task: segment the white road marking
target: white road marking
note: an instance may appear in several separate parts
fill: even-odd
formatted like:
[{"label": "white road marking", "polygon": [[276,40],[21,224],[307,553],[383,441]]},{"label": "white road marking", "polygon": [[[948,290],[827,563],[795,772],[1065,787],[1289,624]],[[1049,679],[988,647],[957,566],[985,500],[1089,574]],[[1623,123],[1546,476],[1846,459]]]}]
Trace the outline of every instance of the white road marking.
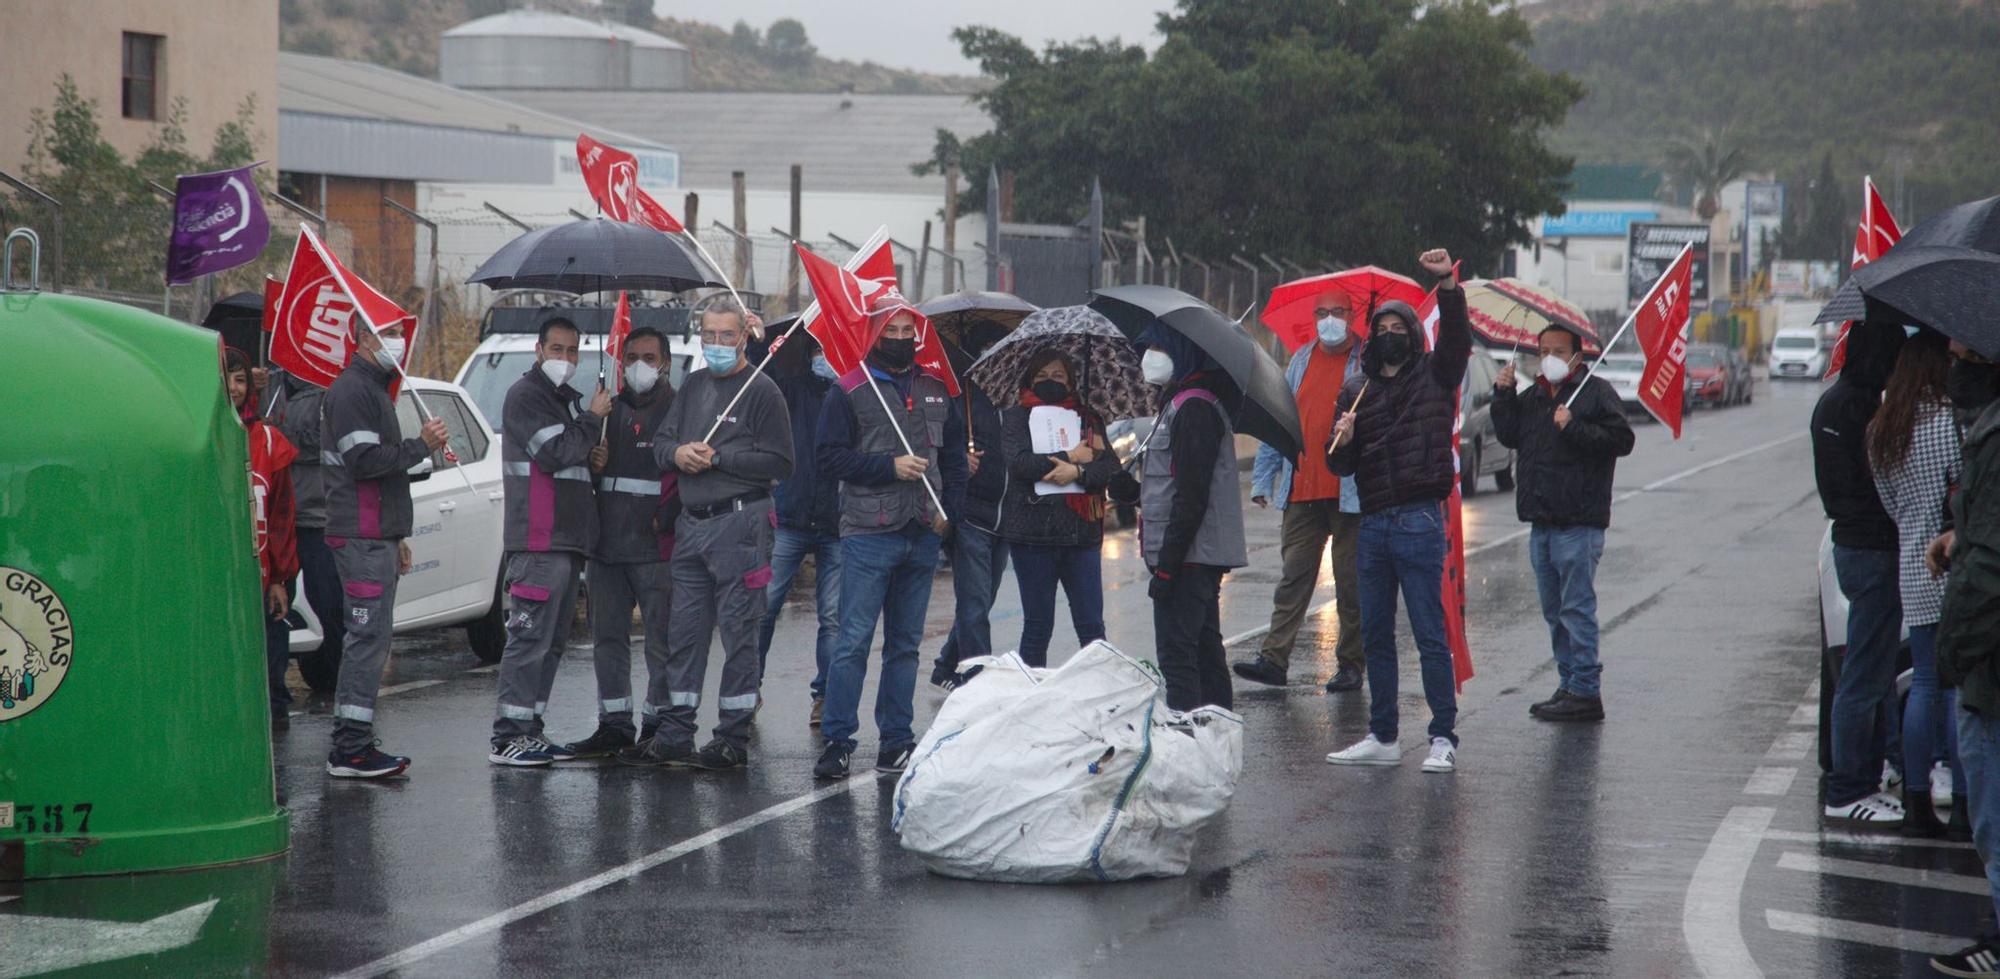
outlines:
[{"label": "white road marking", "polygon": [[1787,851],[1780,856],[1778,867],[1782,869],[1889,883],[1903,886],[1928,888],[1982,896],[1990,896],[1989,884],[1984,877],[1910,868],[1887,864],[1819,856],[1795,851]]},{"label": "white road marking", "polygon": [[168,951],[195,942],[219,899],[212,899],[138,923],[22,915],[0,918],[5,924],[6,954],[0,957],[0,979],[10,979]]},{"label": "white road marking", "polygon": [[1763,835],[1766,840],[1797,843],[1895,847],[1921,847],[1971,850],[1972,843],[1932,839],[1905,838],[1893,833],[1866,833],[1831,831],[1802,831],[1770,830]]},{"label": "white road marking", "polygon": [[1814,746],[1816,735],[1813,731],[1787,731],[1780,734],[1774,741],[1766,756],[1774,760],[1803,761]]},{"label": "white road marking", "polygon": [[1788,792],[1797,774],[1797,769],[1790,767],[1759,767],[1752,774],[1743,791],[1750,795],[1783,796]]},{"label": "white road marking", "polygon": [[1740,911],[1742,889],[1760,842],[1776,812],[1771,807],[1733,807],[1717,829],[1696,868],[1685,895],[1682,921],[1684,940],[1700,974],[1718,979],[1762,979],[1763,973],[1750,954],[1741,932]]},{"label": "white road marking", "polygon": [[1816,703],[1803,704],[1796,708],[1790,718],[1789,723],[1793,725],[1806,726],[1817,726],[1819,717],[1819,707]]},{"label": "white road marking", "polygon": [[465,670],[466,674],[483,675],[496,673],[500,667],[499,663],[486,665]]},{"label": "white road marking", "polygon": [[443,684],[444,680],[434,679],[424,680],[412,681],[381,688],[377,693],[378,698]]},{"label": "white road marking", "polygon": [[338,974],[337,979],[359,979],[384,975],[517,922],[642,873],[808,807],[820,801],[879,781],[872,773],[853,777],[777,804],[655,852],[470,923],[426,941]]},{"label": "white road marking", "polygon": [[1942,954],[1963,946],[1964,939],[1924,932],[1807,914],[1767,909],[1765,913],[1767,926],[1776,931],[1816,938],[1833,939],[1926,954]]},{"label": "white road marking", "polygon": [[[1615,505],[1729,463],[1754,455],[1790,441],[1804,437],[1807,433],[1797,432],[1792,434],[1768,441],[1670,475],[1614,497],[1611,503]],[[1527,536],[1531,528],[1525,527],[1492,540],[1466,549],[1466,558],[1506,545]],[[1231,647],[1261,636],[1270,630],[1266,624],[1224,639],[1224,647]],[[1333,600],[1329,598],[1309,607],[1306,616],[1314,615],[1331,605]]]},{"label": "white road marking", "polygon": [[1819,678],[1816,676],[1809,686],[1806,692],[1806,697],[1809,702],[1813,703],[1816,707],[1820,698],[1821,687]]}]

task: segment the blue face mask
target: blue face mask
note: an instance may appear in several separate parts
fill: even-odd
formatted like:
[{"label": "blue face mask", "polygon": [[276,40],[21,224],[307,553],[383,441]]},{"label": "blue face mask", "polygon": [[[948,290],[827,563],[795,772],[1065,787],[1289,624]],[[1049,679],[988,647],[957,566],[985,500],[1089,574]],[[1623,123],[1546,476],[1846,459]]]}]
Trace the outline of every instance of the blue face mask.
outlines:
[{"label": "blue face mask", "polygon": [[704,344],[702,349],[705,360],[710,370],[718,375],[728,373],[736,367],[739,355],[737,348],[730,346],[720,346]]},{"label": "blue face mask", "polygon": [[823,355],[815,355],[812,360],[811,368],[814,374],[830,382],[838,380],[840,375]]}]

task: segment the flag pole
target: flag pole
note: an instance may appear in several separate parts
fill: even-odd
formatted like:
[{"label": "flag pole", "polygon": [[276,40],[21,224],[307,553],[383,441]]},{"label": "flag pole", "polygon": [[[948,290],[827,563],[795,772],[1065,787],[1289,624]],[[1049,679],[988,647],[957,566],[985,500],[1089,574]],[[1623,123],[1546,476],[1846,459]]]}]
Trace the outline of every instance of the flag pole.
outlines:
[{"label": "flag pole", "polygon": [[[1358,410],[1359,405],[1369,385],[1369,379],[1364,378],[1364,382],[1353,402],[1349,405],[1347,412],[1352,413]],[[1326,456],[1331,456],[1337,448],[1339,443],[1338,433],[1336,433],[1325,452]]]},{"label": "flag pole", "polygon": [[[399,361],[392,361],[396,372],[404,383],[405,387],[410,389],[416,409],[425,421],[436,420],[421,398],[409,384],[410,378]],[[454,468],[460,475],[468,490],[476,492],[476,488],[447,440],[443,450],[446,461],[452,463]]]},{"label": "flag pole", "polygon": [[[1598,356],[1591,364],[1584,377],[1580,378],[1570,397],[1564,403],[1562,407],[1569,408],[1579,395],[1586,381],[1590,378],[1618,340],[1623,336],[1636,320],[1637,315],[1643,307],[1645,296],[1642,296],[1641,304],[1634,308],[1611,339],[1604,344]],[[1687,242],[1666,269],[1669,271],[1679,262],[1681,256],[1692,250],[1692,242]],[[1650,295],[1652,291],[1660,282],[1656,279],[1653,287],[1649,287],[1646,296]],[[1663,270],[1662,277],[1666,274]]]}]

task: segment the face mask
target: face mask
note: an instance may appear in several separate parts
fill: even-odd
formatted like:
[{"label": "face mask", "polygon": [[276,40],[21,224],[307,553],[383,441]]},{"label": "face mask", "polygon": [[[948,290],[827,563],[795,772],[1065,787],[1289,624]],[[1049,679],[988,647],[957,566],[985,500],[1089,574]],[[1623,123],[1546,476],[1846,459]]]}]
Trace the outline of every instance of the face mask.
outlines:
[{"label": "face mask", "polygon": [[624,377],[627,387],[636,394],[646,394],[653,388],[659,377],[659,371],[657,367],[642,361],[635,361],[624,368]]},{"label": "face mask", "polygon": [[573,376],[576,365],[561,359],[548,359],[542,361],[540,366],[543,374],[554,385],[561,386]]},{"label": "face mask", "polygon": [[1143,354],[1140,361],[1141,373],[1146,382],[1157,385],[1163,385],[1169,382],[1173,376],[1174,364],[1172,358],[1161,350],[1148,348]]},{"label": "face mask", "polygon": [[915,338],[905,338],[897,339],[883,338],[876,344],[875,357],[881,365],[893,371],[900,371],[906,368],[913,362],[915,353]]},{"label": "face mask", "polygon": [[378,364],[385,369],[393,372],[400,363],[405,352],[405,339],[398,337],[377,337],[382,347],[375,355]]},{"label": "face mask", "polygon": [[1406,333],[1384,333],[1375,338],[1372,342],[1378,345],[1379,354],[1382,363],[1390,365],[1400,365],[1410,358],[1412,350],[1411,338]]},{"label": "face mask", "polygon": [[704,344],[702,350],[705,361],[712,373],[720,375],[731,372],[737,365],[740,353],[736,347]]},{"label": "face mask", "polygon": [[1949,368],[1946,385],[1946,392],[1953,405],[1961,410],[1974,411],[1982,409],[1996,400],[2000,400],[2000,367],[1988,364],[1979,364],[1955,357]]},{"label": "face mask", "polygon": [[1567,361],[1551,354],[1543,357],[1540,365],[1541,377],[1546,380],[1552,385],[1560,385],[1570,376],[1571,366]]},{"label": "face mask", "polygon": [[814,374],[828,381],[838,381],[839,374],[823,355],[815,355],[812,360],[812,370]]},{"label": "face mask", "polygon": [[1067,400],[1070,393],[1068,387],[1061,382],[1051,380],[1035,381],[1030,389],[1037,398],[1045,403],[1053,404]]},{"label": "face mask", "polygon": [[1317,320],[1317,332],[1319,341],[1329,347],[1337,346],[1345,341],[1348,337],[1348,326],[1345,319],[1330,315]]}]

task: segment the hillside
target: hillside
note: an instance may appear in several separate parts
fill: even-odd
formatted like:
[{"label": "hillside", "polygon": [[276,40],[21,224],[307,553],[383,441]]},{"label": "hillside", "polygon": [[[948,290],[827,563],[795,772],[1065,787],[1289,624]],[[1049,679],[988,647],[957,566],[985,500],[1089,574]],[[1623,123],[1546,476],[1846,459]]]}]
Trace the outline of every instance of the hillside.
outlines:
[{"label": "hillside", "polygon": [[[976,77],[935,75],[889,68],[878,64],[821,58],[801,32],[779,45],[761,28],[746,24],[733,30],[702,22],[657,18],[641,11],[635,24],[688,45],[693,54],[692,87],[703,90],[788,91],[962,94],[977,91],[984,82]],[[528,3],[505,0],[281,0],[281,49],[362,60],[427,77],[436,77],[438,35],[457,24]],[[596,19],[624,16],[626,4],[585,0],[537,0],[535,7]]]},{"label": "hillside", "polygon": [[1669,143],[1712,129],[1749,153],[1754,168],[1787,180],[1797,203],[1824,153],[1831,152],[1837,181],[1858,186],[1861,173],[1871,172],[1886,185],[1900,168],[1913,218],[1955,202],[2000,193],[2000,131],[1991,108],[2000,102],[2000,0],[1557,0],[1522,7],[1534,23],[1533,59],[1548,68],[1568,71],[1589,90],[1551,142],[1583,163],[1662,163]]}]

